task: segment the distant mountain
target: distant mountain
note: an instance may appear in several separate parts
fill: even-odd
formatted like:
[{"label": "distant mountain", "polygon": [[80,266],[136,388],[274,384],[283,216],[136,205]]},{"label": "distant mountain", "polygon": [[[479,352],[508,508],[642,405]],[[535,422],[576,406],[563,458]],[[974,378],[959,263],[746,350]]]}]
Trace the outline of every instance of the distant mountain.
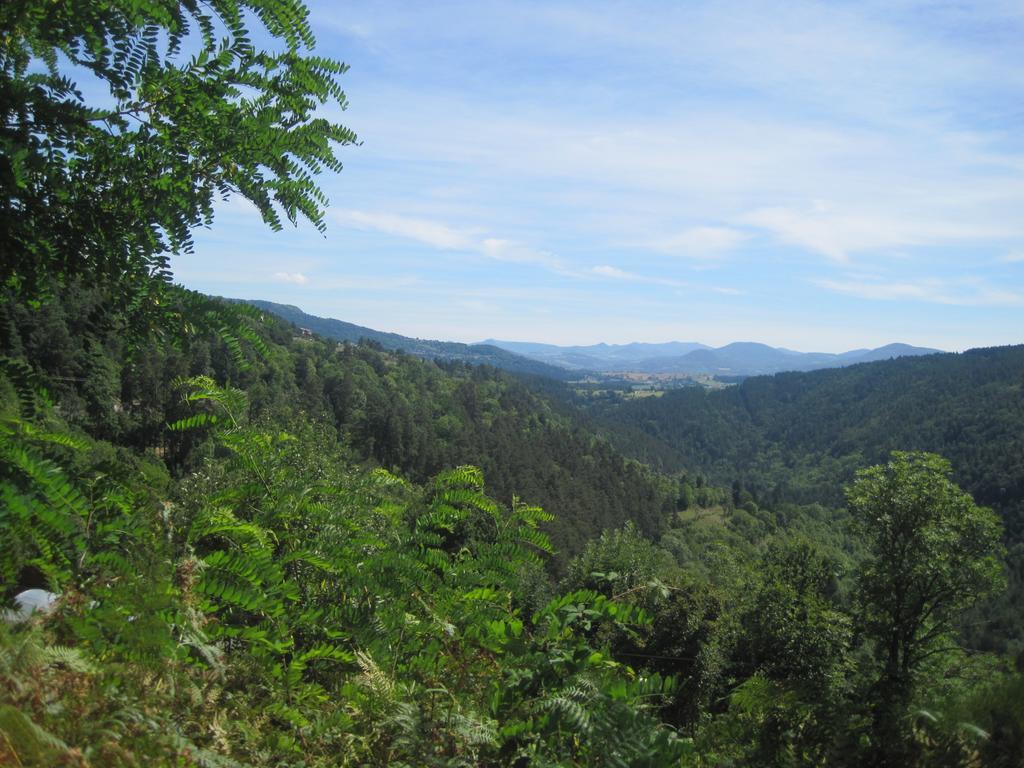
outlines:
[{"label": "distant mountain", "polygon": [[857,350],[864,353],[852,360],[857,363],[892,359],[900,357],[917,356],[925,354],[932,354],[939,353],[941,350],[914,347],[909,345],[898,343],[894,343],[872,350]]},{"label": "distant mountain", "polygon": [[489,339],[478,344],[470,344],[413,338],[376,330],[339,320],[308,315],[298,307],[261,300],[247,300],[246,302],[327,338],[355,343],[365,339],[390,350],[400,350],[418,357],[489,365],[509,371],[563,380],[575,378],[582,372],[630,371],[644,373],[662,373],[746,376],[839,367],[858,363],[937,353],[941,350],[894,344],[874,349],[860,349],[840,354],[822,353],[803,353],[752,342],[736,342],[716,349],[696,342],[601,344],[582,346],[565,346],[528,342],[514,342]]},{"label": "distant mountain", "polygon": [[512,372],[565,380],[574,376],[566,367],[553,365],[488,344],[469,345],[460,343],[412,338],[393,333],[383,332],[336,319],[324,318],[308,314],[297,307],[263,300],[237,300],[252,305],[321,336],[334,340],[355,343],[365,340],[373,342],[388,350],[399,350],[418,357],[438,360],[463,362],[477,365],[484,364]]},{"label": "distant mountain", "polygon": [[694,342],[632,343],[623,345],[601,344],[585,346],[565,346],[528,342],[517,342],[488,339],[480,343],[498,347],[525,356],[570,369],[608,370],[610,366],[628,366],[639,361],[655,358],[680,357],[695,350],[708,349],[706,345]]},{"label": "distant mountain", "polygon": [[626,370],[643,373],[714,374],[748,376],[789,371],[807,371],[901,357],[935,354],[942,350],[899,344],[891,344],[875,349],[859,349],[840,354],[826,353],[803,353],[752,342],[737,342],[716,348],[694,342],[672,342],[660,344],[637,343],[622,345],[560,346],[527,342],[489,340],[485,343],[550,364],[572,369],[587,369],[605,372]]}]

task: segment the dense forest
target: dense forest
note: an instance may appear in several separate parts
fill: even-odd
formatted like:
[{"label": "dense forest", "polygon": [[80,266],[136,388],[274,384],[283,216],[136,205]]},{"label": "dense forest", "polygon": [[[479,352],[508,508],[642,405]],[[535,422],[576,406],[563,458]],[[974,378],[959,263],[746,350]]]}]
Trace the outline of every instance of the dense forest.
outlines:
[{"label": "dense forest", "polygon": [[686,389],[603,408],[604,420],[642,429],[663,449],[624,445],[634,452],[649,451],[644,460],[665,469],[701,469],[721,481],[740,480],[748,490],[761,497],[780,496],[792,500],[841,501],[841,486],[853,478],[854,469],[883,460],[892,450],[931,450],[950,457],[956,467],[957,479],[986,505],[1015,504],[1024,499],[1021,468],[1024,464],[1024,346],[971,350],[965,353],[911,357],[810,373],[787,373],[751,378],[725,390]]},{"label": "dense forest", "polygon": [[734,388],[711,392],[692,388],[666,393],[664,397],[597,405],[595,417],[619,449],[665,471],[697,471],[761,505],[820,503],[837,508],[843,504],[842,489],[861,467],[883,461],[894,450],[927,450],[950,458],[956,480],[980,502],[999,512],[1006,530],[1010,586],[972,633],[976,643],[1022,650],[1024,635],[1024,347],[1014,346],[864,364],[845,369],[750,378]]},{"label": "dense forest", "polygon": [[[0,5],[0,283],[0,765],[28,766],[730,766],[1015,766],[1024,754],[1024,675],[1011,643],[980,643],[964,622],[1007,582],[1005,531],[1019,481],[1019,359],[970,366],[978,402],[960,394],[960,371],[946,378],[960,433],[935,422],[945,441],[908,444],[885,436],[916,433],[871,404],[921,390],[915,413],[935,413],[919,374],[890,389],[885,374],[928,361],[895,361],[802,378],[755,379],[718,396],[690,390],[631,405],[580,407],[563,383],[312,336],[255,308],[207,297],[171,284],[170,268],[220,196],[243,195],[272,229],[303,218],[322,228],[326,203],[315,174],[341,170],[337,152],[358,138],[320,115],[345,107],[341,63],[314,56],[307,10],[295,0],[69,4],[21,0]],[[108,90],[114,106],[91,105],[59,67],[67,60]],[[801,386],[817,394],[789,411],[776,403],[773,386],[796,402]],[[253,25],[277,47],[265,52],[252,43]],[[835,449],[827,434],[839,423],[850,425]]]},{"label": "dense forest", "polygon": [[[283,425],[295,417],[309,418],[327,426],[353,459],[366,460],[423,483],[445,468],[472,463],[484,470],[491,493],[508,503],[515,495],[559,513],[548,527],[558,553],[573,554],[593,535],[631,519],[646,535],[657,536],[674,511],[682,492],[679,484],[623,457],[607,442],[587,431],[574,411],[540,394],[531,384],[495,368],[440,361],[428,362],[371,344],[353,345],[306,337],[296,327],[259,312],[259,365],[232,356],[232,347],[217,337],[192,339],[187,346],[147,347],[145,354],[126,361],[126,343],[117,323],[102,319],[110,300],[106,291],[76,285],[56,294],[45,306],[30,308],[10,302],[0,312],[2,351],[10,357],[30,360],[48,375],[48,384],[66,416],[103,439],[141,451],[158,449],[177,474],[193,469],[193,437],[168,433],[165,425],[185,415],[179,392],[172,385],[177,377],[203,375],[245,390],[254,410]],[[201,298],[178,291],[180,310]],[[231,306],[211,300],[207,311],[230,312]]]},{"label": "dense forest", "polygon": [[[74,286],[33,308],[7,302],[4,326],[8,448],[4,492],[10,511],[3,565],[9,595],[28,586],[61,589],[58,611],[11,634],[5,674],[16,694],[1,723],[24,765],[68,758],[79,747],[96,764],[130,764],[134,758],[285,764],[547,762],[642,764],[772,763],[795,751],[811,762],[858,764],[871,758],[870,692],[876,687],[867,614],[858,615],[859,573],[873,553],[849,536],[850,515],[819,505],[760,507],[747,496],[710,486],[701,476],[669,479],[624,460],[553,398],[497,370],[438,364],[374,348],[310,339],[284,323],[176,289],[163,291],[175,314],[232,323],[165,346],[131,348],[101,291]],[[916,731],[890,736],[902,759],[964,761],[984,747],[998,755],[1017,744],[971,737],[944,713],[960,706],[984,729],[1015,713],[990,708],[1018,692],[995,656],[964,655],[954,645],[914,671],[915,702],[943,703]],[[591,485],[570,526],[556,526],[562,496],[551,494],[548,513],[512,495],[540,471],[537,493]],[[513,492],[484,495],[486,473],[468,466],[444,470],[422,461],[432,450],[453,461],[473,450],[513,484]],[[989,572],[971,574],[963,588],[980,595],[997,581],[994,560],[979,553]],[[163,684],[189,691],[187,701],[143,686],[158,664],[168,664]],[[90,692],[69,721],[60,690],[72,682]],[[574,557],[551,546],[552,538],[589,537]],[[956,495],[946,468],[908,453]],[[159,713],[151,725],[113,726],[144,711]],[[978,517],[980,542],[993,541],[995,518]],[[253,708],[269,713],[258,728],[248,719]],[[528,463],[534,443],[548,470]],[[197,727],[212,707],[216,730]],[[949,641],[954,611],[939,626]],[[546,670],[519,681],[522,668]],[[570,444],[578,457],[554,449]]]}]

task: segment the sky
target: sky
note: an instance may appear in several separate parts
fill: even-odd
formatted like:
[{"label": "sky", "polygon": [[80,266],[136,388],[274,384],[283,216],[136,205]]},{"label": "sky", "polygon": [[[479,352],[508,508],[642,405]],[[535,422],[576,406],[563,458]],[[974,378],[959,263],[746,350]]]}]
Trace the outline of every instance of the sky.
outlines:
[{"label": "sky", "polygon": [[742,339],[807,351],[836,351],[901,342],[952,350],[1024,342],[1024,34],[1024,0],[831,2],[718,0],[711,2],[380,2],[309,3],[319,52],[350,65],[342,80],[350,106],[336,117],[359,134],[361,145],[341,148],[344,171],[319,177],[330,200],[325,236],[308,224],[273,234],[244,200],[221,205],[212,228],[196,232],[196,252],[172,261],[177,281],[206,293],[295,304],[305,311],[411,336],[471,342],[492,338],[566,344],[690,341],[719,345]]}]

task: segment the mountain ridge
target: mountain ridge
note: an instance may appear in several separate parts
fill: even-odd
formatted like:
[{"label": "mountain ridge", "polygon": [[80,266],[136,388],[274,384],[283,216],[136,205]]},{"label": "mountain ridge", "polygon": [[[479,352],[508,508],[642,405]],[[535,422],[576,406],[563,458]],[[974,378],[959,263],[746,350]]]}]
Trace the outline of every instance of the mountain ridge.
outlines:
[{"label": "mountain ridge", "polygon": [[944,350],[894,343],[871,349],[856,349],[841,353],[804,352],[747,341],[733,342],[717,348],[697,342],[669,342],[658,344],[633,343],[622,345],[597,344],[586,346],[565,346],[489,339],[484,343],[551,364],[578,370],[586,368],[603,372],[626,371],[655,374],[720,374],[749,376],[794,371],[809,371],[901,357],[939,354]]},{"label": "mountain ridge", "polygon": [[256,299],[230,299],[249,304],[332,340],[355,343],[366,340],[390,350],[398,350],[423,358],[489,365],[516,373],[541,376],[564,381],[590,373],[632,372],[650,374],[752,376],[793,371],[810,371],[901,357],[937,354],[942,350],[895,343],[872,349],[856,349],[841,353],[802,352],[752,341],[737,341],[717,348],[695,341],[643,342],[563,346],[536,342],[521,342],[487,339],[477,344],[415,338],[378,330],[337,319],[311,315],[297,306]]}]

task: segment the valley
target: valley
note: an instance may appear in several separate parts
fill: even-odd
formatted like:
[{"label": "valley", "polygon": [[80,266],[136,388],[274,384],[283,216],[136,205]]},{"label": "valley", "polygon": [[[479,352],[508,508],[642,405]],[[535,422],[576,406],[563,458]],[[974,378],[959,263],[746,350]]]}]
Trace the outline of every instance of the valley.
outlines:
[{"label": "valley", "polygon": [[[1011,705],[995,715],[980,702],[1016,696],[1010,662],[1024,651],[1021,503],[1024,347],[907,357],[820,371],[751,377],[729,384],[674,374],[624,374],[558,379],[441,357],[437,341],[420,355],[370,339],[338,341],[260,310],[168,287],[161,306],[195,322],[180,345],[137,347],[104,318],[108,299],[103,289],[78,284],[36,309],[8,302],[2,313],[8,440],[33,463],[65,461],[62,445],[78,446],[78,462],[49,470],[70,488],[108,487],[124,501],[95,510],[85,496],[71,495],[67,514],[91,514],[106,533],[100,539],[55,519],[61,533],[47,533],[44,500],[64,491],[16,468],[3,491],[31,512],[9,527],[2,565],[21,585],[67,588],[84,572],[103,586],[84,586],[110,605],[140,611],[170,589],[173,622],[191,621],[176,602],[195,589],[210,623],[182,649],[181,681],[192,679],[213,647],[226,649],[231,679],[261,680],[267,707],[283,700],[273,671],[286,651],[259,651],[264,638],[287,650],[301,631],[322,655],[343,665],[339,674],[314,665],[292,678],[309,699],[289,706],[305,717],[323,711],[320,688],[361,678],[355,648],[436,687],[455,669],[472,670],[479,687],[458,690],[459,707],[480,707],[500,718],[530,718],[599,673],[611,688],[585,704],[605,724],[588,737],[587,765],[619,730],[686,766],[686,754],[743,755],[750,749],[715,729],[745,727],[756,744],[763,733],[717,702],[731,690],[788,690],[816,723],[803,745],[843,765],[830,733],[863,709],[875,673],[853,672],[854,635],[861,575],[875,554],[842,490],[866,482],[863,469],[892,467],[963,487],[998,513],[971,507],[990,580],[975,582],[970,614],[943,613],[944,637],[957,639],[943,664],[962,679],[960,693],[930,692],[931,672],[918,672],[923,701],[956,701],[989,724],[1017,712]],[[504,693],[513,670],[553,654],[578,660],[546,676],[541,695]],[[125,653],[142,642],[171,654],[176,630],[154,614],[138,634],[117,634],[108,653]],[[576,750],[576,726],[538,729],[536,747],[552,755]],[[147,569],[155,546],[167,561],[202,564],[194,587],[170,572]],[[396,743],[399,732],[361,713],[346,726]],[[22,687],[59,697],[51,677],[0,671]],[[141,754],[158,748],[169,725],[133,733],[128,743]],[[371,688],[338,687],[344,706],[372,712]],[[101,612],[61,607],[62,621],[110,622]],[[618,688],[622,664],[644,670],[646,683]],[[787,656],[793,642],[825,642],[815,656]],[[330,731],[303,749],[332,760]],[[395,693],[430,718],[428,700],[405,688]],[[132,696],[168,713],[162,692],[139,690]],[[86,704],[87,722],[103,723],[103,696]],[[57,720],[35,713],[42,726],[71,739]],[[86,552],[81,572],[57,553]],[[58,447],[36,439],[42,418]],[[39,393],[43,384],[62,407],[53,412]],[[55,542],[49,553],[32,548],[41,535]],[[238,730],[236,738],[262,745],[262,737]],[[687,737],[665,737],[664,721]],[[840,688],[815,688],[823,674]],[[634,708],[655,694],[657,709]],[[775,610],[791,617],[765,627]],[[229,709],[233,722],[246,723],[244,711]],[[497,674],[490,657],[512,665]],[[497,736],[479,754],[500,749]],[[275,568],[278,558],[302,567]]]}]

